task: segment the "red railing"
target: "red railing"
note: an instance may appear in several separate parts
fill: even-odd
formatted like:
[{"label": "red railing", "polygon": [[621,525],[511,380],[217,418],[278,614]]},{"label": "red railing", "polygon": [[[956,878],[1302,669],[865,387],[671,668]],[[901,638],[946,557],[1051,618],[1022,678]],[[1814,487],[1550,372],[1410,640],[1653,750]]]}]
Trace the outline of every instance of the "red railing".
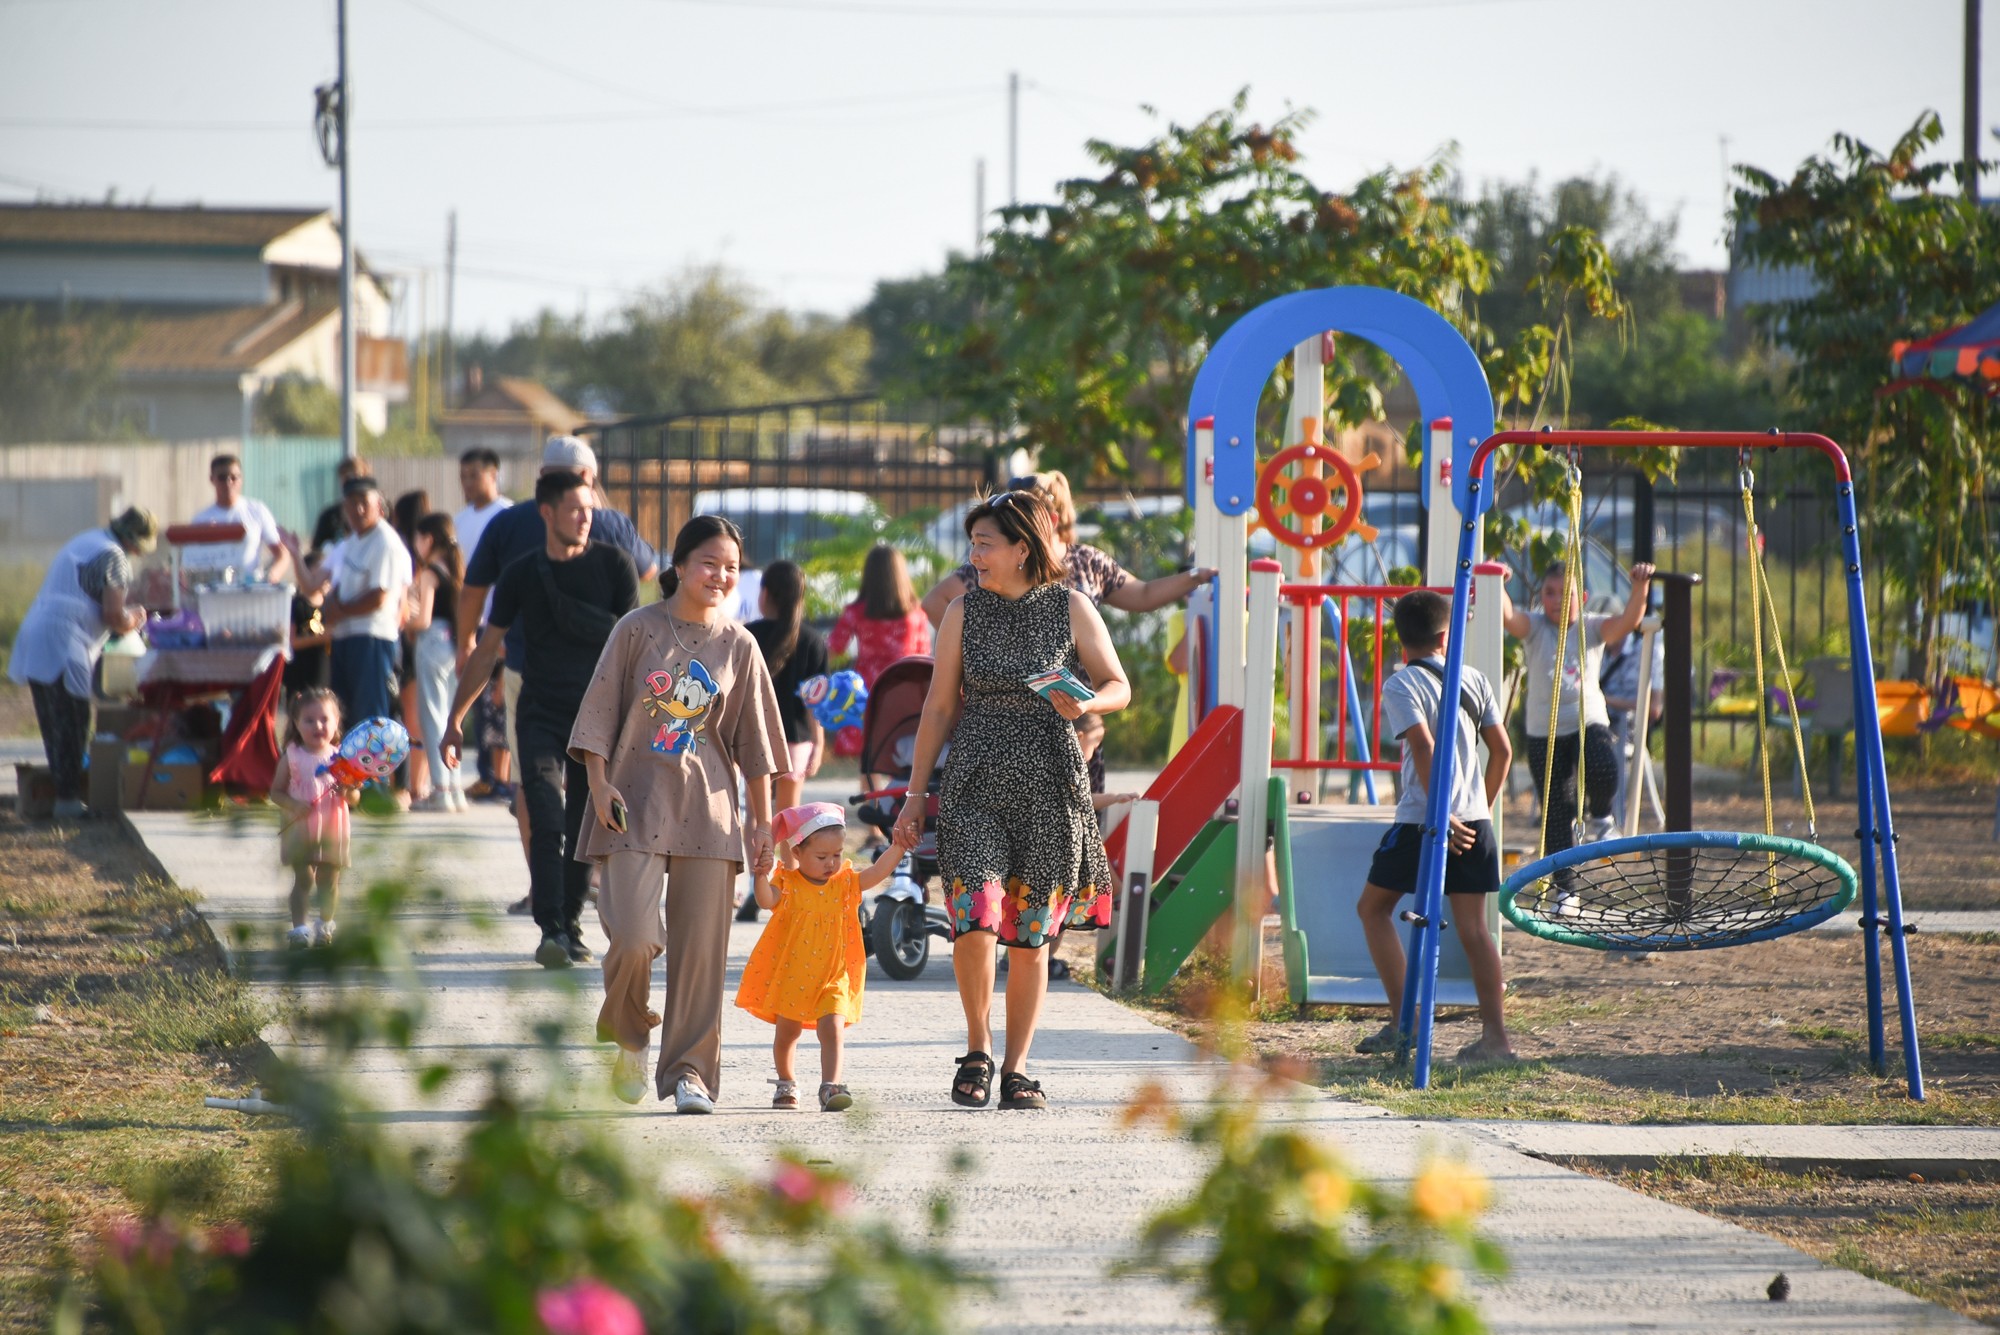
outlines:
[{"label": "red railing", "polygon": [[[1341,653],[1337,657],[1332,726],[1332,759],[1273,758],[1272,768],[1282,770],[1397,771],[1401,762],[1379,756],[1379,720],[1383,683],[1385,605],[1414,590],[1405,586],[1302,584],[1280,584],[1280,600],[1295,607],[1294,629],[1310,625],[1315,635],[1324,634],[1316,619],[1328,601],[1339,616]],[[1352,633],[1357,610],[1376,627],[1372,648],[1373,669],[1367,718],[1354,718],[1350,702],[1358,702],[1359,693],[1353,681]],[[1367,729],[1367,750],[1372,759],[1347,759],[1349,728]],[[1294,706],[1294,747],[1302,751],[1302,738],[1297,735],[1298,710]],[[1449,598],[1453,590],[1441,588],[1432,590]],[[1323,734],[1328,722],[1322,717],[1320,725]]]}]

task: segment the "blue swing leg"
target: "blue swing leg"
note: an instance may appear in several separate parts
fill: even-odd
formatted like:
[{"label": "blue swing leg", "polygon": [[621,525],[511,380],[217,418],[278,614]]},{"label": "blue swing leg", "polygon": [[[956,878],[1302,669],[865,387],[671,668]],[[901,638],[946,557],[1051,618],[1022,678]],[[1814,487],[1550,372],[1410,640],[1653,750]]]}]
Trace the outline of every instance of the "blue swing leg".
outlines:
[{"label": "blue swing leg", "polygon": [[[1887,1063],[1878,929],[1887,925],[1896,978],[1908,1093],[1913,1100],[1925,1099],[1893,828],[1865,602],[1857,514],[1851,479],[1838,484],[1838,500],[1850,617],[1855,709],[1859,825],[1862,842],[1863,925],[1869,1008],[1871,1062],[1878,1073],[1885,1073]],[[1881,868],[1879,905],[1875,877],[1877,855]],[[1886,925],[1877,907],[1887,907]]]},{"label": "blue swing leg", "polygon": [[1465,640],[1483,479],[1475,475],[1468,480],[1469,503],[1465,506],[1454,573],[1452,606],[1444,676],[1432,768],[1428,778],[1426,819],[1420,856],[1410,957],[1405,987],[1405,1015],[1414,1021],[1402,1029],[1414,1054],[1412,1077],[1414,1088],[1427,1089],[1431,1071],[1436,987],[1444,906],[1443,885],[1449,826],[1449,795],[1452,789],[1456,738],[1462,711],[1449,705],[1459,699],[1463,683]]}]

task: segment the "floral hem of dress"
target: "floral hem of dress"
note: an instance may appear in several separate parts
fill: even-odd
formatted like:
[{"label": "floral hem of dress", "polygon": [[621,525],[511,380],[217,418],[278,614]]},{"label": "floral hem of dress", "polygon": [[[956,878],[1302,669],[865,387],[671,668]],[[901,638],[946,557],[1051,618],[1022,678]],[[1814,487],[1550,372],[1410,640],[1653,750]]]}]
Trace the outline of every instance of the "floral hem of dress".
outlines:
[{"label": "floral hem of dress", "polygon": [[972,890],[955,880],[948,900],[953,940],[969,932],[991,932],[1002,944],[1031,950],[1052,943],[1068,930],[1092,931],[1110,925],[1112,899],[1108,893],[1100,893],[1093,883],[1074,896],[1058,891],[1039,905],[1031,888],[1018,880],[1005,887],[992,879]]}]

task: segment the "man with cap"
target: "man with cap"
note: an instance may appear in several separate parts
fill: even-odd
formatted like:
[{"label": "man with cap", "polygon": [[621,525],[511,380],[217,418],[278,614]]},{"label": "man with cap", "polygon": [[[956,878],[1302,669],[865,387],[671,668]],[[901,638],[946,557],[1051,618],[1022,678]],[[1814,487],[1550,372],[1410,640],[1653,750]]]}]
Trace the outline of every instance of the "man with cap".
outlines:
[{"label": "man with cap", "polygon": [[331,584],[320,612],[331,639],[331,682],[350,724],[378,716],[396,716],[403,597],[414,577],[410,553],[384,515],[384,499],[374,477],[360,476],[349,479],[342,489],[342,514],[350,534],[328,553],[328,567],[320,575]]},{"label": "man with cap", "polygon": [[[538,503],[529,498],[493,515],[468,555],[456,622],[461,640],[461,661],[473,652],[489,595],[504,570],[517,560],[543,550],[547,540],[546,528]],[[630,557],[641,586],[659,575],[658,553],[640,536],[632,519],[622,511],[599,505],[593,511],[589,540],[617,547]],[[540,474],[573,473],[581,475],[597,501],[597,458],[589,444],[576,436],[550,436],[542,456]],[[518,727],[519,696],[527,657],[524,625],[518,620],[509,626],[504,644],[503,693],[505,717],[511,727]],[[516,800],[515,809],[525,858],[530,847],[527,804]],[[528,914],[533,910],[528,897],[509,905],[509,913]]]},{"label": "man with cap", "polygon": [[70,540],[52,560],[40,589],[14,636],[9,666],[11,680],[29,687],[54,787],[56,817],[70,820],[83,815],[84,763],[94,727],[94,671],[109,635],[129,633],[145,624],[145,609],[126,600],[132,577],[130,558],[153,551],[159,526],[148,511],[133,506],[104,527],[92,529]]}]

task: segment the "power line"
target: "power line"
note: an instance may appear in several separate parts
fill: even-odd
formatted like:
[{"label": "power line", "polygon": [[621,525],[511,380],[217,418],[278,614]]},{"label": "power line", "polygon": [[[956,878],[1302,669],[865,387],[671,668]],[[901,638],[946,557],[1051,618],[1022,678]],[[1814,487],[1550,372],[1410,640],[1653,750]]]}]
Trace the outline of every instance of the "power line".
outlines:
[{"label": "power line", "polygon": [[1146,6],[1123,8],[1046,8],[937,6],[878,0],[655,0],[659,3],[710,8],[771,10],[822,15],[841,14],[940,19],[972,19],[1127,20],[1334,17],[1380,13],[1496,7],[1503,5],[1546,3],[1550,0],[1360,0],[1356,2],[1157,8]]},{"label": "power line", "polygon": [[[370,133],[495,128],[528,128],[572,125],[656,123],[681,119],[776,119],[862,108],[967,105],[989,101],[993,95],[987,90],[970,90],[962,86],[945,89],[729,106],[692,106],[677,110],[580,112],[482,117],[409,118],[377,120],[357,116],[357,124]],[[302,128],[298,120],[240,121],[62,117],[0,117],[0,128],[90,132],[231,133],[238,134],[297,134]]]},{"label": "power line", "polygon": [[672,111],[686,112],[688,107],[645,91],[624,87],[606,80],[600,75],[580,70],[550,59],[545,55],[525,49],[437,9],[421,0],[403,0],[404,4],[481,43],[590,88],[611,92]]}]

